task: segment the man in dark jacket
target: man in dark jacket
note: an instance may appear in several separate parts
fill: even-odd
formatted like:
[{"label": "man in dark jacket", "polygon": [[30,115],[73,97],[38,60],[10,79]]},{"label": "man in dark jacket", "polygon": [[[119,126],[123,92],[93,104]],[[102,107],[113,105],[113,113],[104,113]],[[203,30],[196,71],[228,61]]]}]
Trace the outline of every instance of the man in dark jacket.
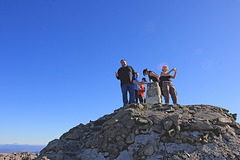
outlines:
[{"label": "man in dark jacket", "polygon": [[[132,103],[135,103],[135,97],[134,84],[133,84],[135,81],[135,72],[133,68],[131,66],[127,65],[126,60],[123,59],[120,61],[122,66],[118,71],[116,74],[116,78],[121,80],[121,87],[123,99],[124,107],[128,102]],[[127,95],[127,91],[128,91],[130,96],[130,100],[128,101]]]}]

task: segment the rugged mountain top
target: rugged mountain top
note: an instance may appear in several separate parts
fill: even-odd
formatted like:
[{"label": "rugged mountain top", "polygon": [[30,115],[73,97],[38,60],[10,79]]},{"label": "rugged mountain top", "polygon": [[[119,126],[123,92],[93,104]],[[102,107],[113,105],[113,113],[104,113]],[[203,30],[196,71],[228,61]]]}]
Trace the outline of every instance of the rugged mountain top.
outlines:
[{"label": "rugged mountain top", "polygon": [[56,160],[102,160],[106,159],[129,160],[141,160],[150,159],[154,160],[159,159],[234,159],[240,159],[240,126],[236,121],[236,114],[230,114],[228,110],[219,107],[207,105],[190,105],[184,106],[178,105],[174,106],[170,105],[154,104],[130,104],[126,106],[114,111],[114,113],[106,115],[85,125],[81,124],[71,129],[60,137],[60,139],[56,139],[50,142],[40,153],[39,160],[43,157]]}]

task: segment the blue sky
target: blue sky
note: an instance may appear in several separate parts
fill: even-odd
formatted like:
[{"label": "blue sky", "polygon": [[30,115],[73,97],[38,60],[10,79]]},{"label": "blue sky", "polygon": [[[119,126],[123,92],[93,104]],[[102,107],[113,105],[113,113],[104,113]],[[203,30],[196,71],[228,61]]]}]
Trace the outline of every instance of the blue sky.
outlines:
[{"label": "blue sky", "polygon": [[231,113],[240,113],[239,104],[240,77],[239,73],[240,65],[240,0],[203,0],[199,1],[187,0],[153,0],[149,1],[137,0],[128,1],[124,0],[119,1],[107,0],[98,1],[70,0],[38,0],[34,1],[0,0],[0,118],[0,144],[46,144],[50,141],[59,137],[73,127],[81,123],[85,124],[102,116],[111,113],[116,109],[122,106],[120,83],[115,77],[115,73],[120,67],[120,60],[124,58],[143,78],[142,70],[147,68],[160,74],[160,65],[167,64],[171,68],[176,67],[178,71],[177,76],[173,83],[178,93],[179,103],[184,105],[191,104],[205,104],[214,105],[229,109]]}]

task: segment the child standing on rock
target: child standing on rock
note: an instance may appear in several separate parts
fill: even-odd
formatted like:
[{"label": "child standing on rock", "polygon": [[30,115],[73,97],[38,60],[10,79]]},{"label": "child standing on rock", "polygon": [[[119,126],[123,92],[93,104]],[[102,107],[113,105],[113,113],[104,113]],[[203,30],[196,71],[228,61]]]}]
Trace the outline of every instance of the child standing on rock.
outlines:
[{"label": "child standing on rock", "polygon": [[146,87],[145,89],[144,85],[142,85],[147,82],[146,79],[147,78],[142,78],[142,83],[144,83],[141,85],[139,87],[138,92],[138,96],[140,103],[146,103],[146,99],[144,93],[146,91]]},{"label": "child standing on rock", "polygon": [[[175,68],[174,67],[171,71],[167,72],[168,70],[168,66],[164,66],[163,65],[161,74],[160,79],[160,85],[162,89],[163,94],[165,101],[166,104],[169,104],[169,95],[170,93],[173,103],[173,104],[177,104],[178,99],[176,90],[172,84],[171,78],[174,79],[175,79],[177,73],[177,69]],[[175,74],[173,76],[169,74],[173,71],[175,71]]]},{"label": "child standing on rock", "polygon": [[[135,100],[137,104],[138,102],[138,88],[139,88],[137,83],[134,84],[135,96]],[[139,73],[137,72],[135,72],[135,81],[139,82],[138,81]]]}]

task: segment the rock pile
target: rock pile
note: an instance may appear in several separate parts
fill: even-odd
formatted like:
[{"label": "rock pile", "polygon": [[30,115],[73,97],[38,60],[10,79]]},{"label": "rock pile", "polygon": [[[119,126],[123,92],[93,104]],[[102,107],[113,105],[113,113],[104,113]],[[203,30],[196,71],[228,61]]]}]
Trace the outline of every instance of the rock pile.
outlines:
[{"label": "rock pile", "polygon": [[39,154],[30,153],[26,152],[21,152],[19,153],[15,152],[13,153],[9,153],[11,154],[5,153],[0,153],[0,160],[33,160],[37,158],[38,155],[39,157]]},{"label": "rock pile", "polygon": [[59,160],[109,160],[113,159],[122,160],[142,160],[149,159],[149,160],[174,159],[240,159],[240,125],[235,121],[237,114],[230,114],[228,110],[219,107],[207,105],[191,105],[183,106],[179,105],[145,104],[130,104],[126,106],[114,111],[114,113],[106,115],[85,125],[81,124],[73,128],[68,132],[64,134],[58,139],[51,141],[40,153],[39,159],[45,156],[50,159]]}]

